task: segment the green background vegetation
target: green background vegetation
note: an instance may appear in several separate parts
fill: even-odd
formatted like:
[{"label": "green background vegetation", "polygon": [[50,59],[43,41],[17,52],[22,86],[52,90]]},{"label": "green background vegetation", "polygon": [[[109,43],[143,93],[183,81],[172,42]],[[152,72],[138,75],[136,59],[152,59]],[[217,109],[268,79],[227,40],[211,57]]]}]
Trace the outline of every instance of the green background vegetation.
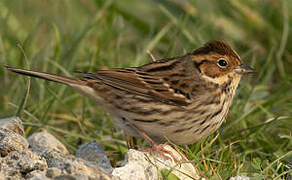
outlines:
[{"label": "green background vegetation", "polygon": [[[65,0],[61,1],[49,0],[0,0],[0,64],[26,68],[71,76],[73,71],[94,71],[107,68],[137,66],[152,61],[147,51],[151,51],[155,57],[160,58],[182,55],[195,49],[210,40],[219,39],[229,42],[241,56],[242,60],[257,70],[257,74],[244,79],[241,83],[226,122],[216,133],[193,145],[181,147],[182,151],[192,160],[203,176],[212,179],[223,179],[240,174],[262,179],[283,178],[292,171],[288,165],[292,155],[292,35],[292,1],[288,0],[226,0],[214,1],[192,0],[188,1],[178,0],[94,0]],[[118,166],[127,150],[122,131],[114,129],[109,116],[89,99],[82,97],[71,89],[61,85],[32,78],[30,94],[22,118],[27,136],[34,132],[44,129],[50,132],[65,144],[73,154],[81,144],[94,139],[103,145],[114,166]],[[27,78],[6,72],[0,67],[0,118],[14,116],[25,93]],[[146,146],[145,142],[140,140],[139,145]]]}]

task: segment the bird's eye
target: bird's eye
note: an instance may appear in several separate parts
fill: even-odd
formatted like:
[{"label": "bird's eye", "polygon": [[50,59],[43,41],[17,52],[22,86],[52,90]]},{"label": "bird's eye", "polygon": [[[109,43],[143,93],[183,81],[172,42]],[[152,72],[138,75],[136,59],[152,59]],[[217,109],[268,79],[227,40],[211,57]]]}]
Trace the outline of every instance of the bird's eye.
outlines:
[{"label": "bird's eye", "polygon": [[225,59],[220,59],[217,61],[217,65],[222,68],[226,68],[228,63],[227,62]]}]

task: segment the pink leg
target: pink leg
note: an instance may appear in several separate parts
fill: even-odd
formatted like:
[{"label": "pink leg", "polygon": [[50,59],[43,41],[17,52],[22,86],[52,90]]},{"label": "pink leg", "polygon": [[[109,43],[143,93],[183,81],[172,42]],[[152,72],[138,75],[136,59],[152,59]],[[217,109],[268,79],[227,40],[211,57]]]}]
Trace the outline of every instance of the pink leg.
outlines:
[{"label": "pink leg", "polygon": [[169,143],[167,142],[163,144],[159,144],[159,145],[154,142],[146,133],[137,127],[133,125],[133,126],[137,131],[141,137],[145,139],[150,145],[153,151],[154,151],[160,154],[163,158],[168,159],[172,159],[164,154],[169,154],[173,159],[174,161],[178,162],[178,160],[171,151],[166,150],[163,146],[167,145]]}]

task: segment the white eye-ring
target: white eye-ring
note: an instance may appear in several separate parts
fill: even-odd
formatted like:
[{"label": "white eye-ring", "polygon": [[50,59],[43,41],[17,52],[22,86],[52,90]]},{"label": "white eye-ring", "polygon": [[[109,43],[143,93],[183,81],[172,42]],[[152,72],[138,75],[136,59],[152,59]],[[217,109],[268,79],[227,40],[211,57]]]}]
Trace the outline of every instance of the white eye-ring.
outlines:
[{"label": "white eye-ring", "polygon": [[222,58],[221,58],[217,60],[217,65],[221,68],[226,68],[228,64],[226,60]]}]

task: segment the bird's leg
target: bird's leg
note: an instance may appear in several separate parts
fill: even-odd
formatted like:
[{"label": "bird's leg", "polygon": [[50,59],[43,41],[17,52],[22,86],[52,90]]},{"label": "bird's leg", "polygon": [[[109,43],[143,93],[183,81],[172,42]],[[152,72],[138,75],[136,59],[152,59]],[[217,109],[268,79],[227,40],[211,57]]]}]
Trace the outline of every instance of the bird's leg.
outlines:
[{"label": "bird's leg", "polygon": [[168,142],[167,142],[163,144],[156,144],[145,132],[134,125],[132,125],[141,137],[145,139],[150,145],[153,151],[157,152],[159,154],[164,158],[167,159],[171,159],[170,157],[165,155],[165,154],[169,154],[173,159],[173,160],[177,162],[178,160],[171,151],[165,149],[164,146],[168,144]]}]

